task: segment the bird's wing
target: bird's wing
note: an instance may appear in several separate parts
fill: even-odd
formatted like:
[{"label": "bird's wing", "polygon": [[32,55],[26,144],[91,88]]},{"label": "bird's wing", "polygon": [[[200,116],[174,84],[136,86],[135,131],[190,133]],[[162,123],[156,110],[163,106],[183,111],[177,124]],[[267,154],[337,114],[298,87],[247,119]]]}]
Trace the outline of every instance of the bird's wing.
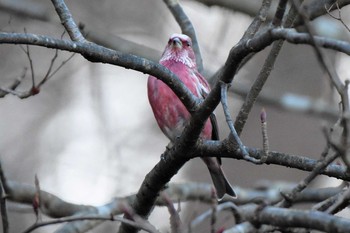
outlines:
[{"label": "bird's wing", "polygon": [[195,73],[196,77],[197,76],[199,83],[199,84],[201,88],[201,94],[203,98],[207,98],[205,97],[209,94],[210,90],[211,89],[209,84],[205,78],[197,71]]}]

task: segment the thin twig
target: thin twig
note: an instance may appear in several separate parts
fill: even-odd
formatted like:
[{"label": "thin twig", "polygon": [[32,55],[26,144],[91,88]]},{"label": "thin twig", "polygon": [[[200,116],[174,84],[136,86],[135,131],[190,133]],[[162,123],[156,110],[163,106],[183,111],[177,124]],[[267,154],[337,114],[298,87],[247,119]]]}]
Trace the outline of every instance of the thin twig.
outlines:
[{"label": "thin twig", "polygon": [[211,208],[212,212],[210,220],[210,223],[211,233],[215,233],[216,231],[216,225],[218,212],[217,207],[218,205],[216,192],[213,189],[211,197]]},{"label": "thin twig", "polygon": [[[144,229],[145,229],[150,232],[158,233],[158,230],[146,220],[137,214],[136,214],[134,210],[127,202],[124,202],[120,205],[123,207],[121,207],[124,213],[124,219],[128,219],[131,220],[137,224],[139,224],[139,226],[135,228]],[[133,226],[134,225],[128,224],[129,226]],[[124,223],[123,221],[122,223]]]},{"label": "thin twig", "polygon": [[27,56],[30,66],[31,74],[32,84],[32,88],[36,87],[35,86],[35,74],[34,70],[33,61],[32,61],[30,52],[29,45],[26,45],[26,49],[24,50]]},{"label": "thin twig", "polygon": [[26,72],[26,68],[23,73],[19,79],[15,80],[15,82],[9,87],[8,88],[0,87],[0,98],[6,96],[7,94],[11,94],[17,96],[22,99],[38,94],[40,91],[41,86],[43,85],[51,78],[69,61],[74,57],[75,53],[72,54],[66,59],[53,71],[52,70],[56,60],[57,60],[58,56],[58,49],[55,50],[55,54],[51,60],[49,67],[43,79],[37,84],[35,84],[35,77],[34,68],[29,49],[29,46],[27,45],[25,50],[21,45],[21,48],[26,54],[30,64],[31,73],[32,77],[32,87],[27,91],[22,92],[14,90],[17,88],[17,87],[22,81],[25,76]]},{"label": "thin twig", "polygon": [[263,163],[265,163],[267,159],[269,152],[269,143],[267,131],[267,114],[265,109],[263,108],[261,111],[260,115],[261,125],[262,136],[263,142],[263,146],[264,156],[261,157],[262,164]]},{"label": "thin twig", "polygon": [[12,84],[5,88],[0,87],[0,98],[2,98],[6,96],[6,95],[10,93],[7,91],[3,91],[3,89],[6,90],[10,90],[15,92],[16,88],[21,84],[26,75],[27,69],[28,68],[24,68],[22,73],[19,77],[14,80]]},{"label": "thin twig", "polygon": [[41,194],[40,183],[38,178],[36,174],[35,175],[35,194],[33,200],[33,207],[36,217],[36,223],[39,222],[40,216],[41,198]]},{"label": "thin twig", "polygon": [[[189,232],[201,223],[206,219],[212,216],[213,212],[213,209],[210,209],[199,215],[193,220],[191,222],[189,225],[189,227],[188,232]],[[232,211],[237,212],[238,207],[233,203],[231,202],[225,202],[216,206],[215,211],[218,213],[227,209],[234,210]]]},{"label": "thin twig", "polygon": [[250,156],[238,135],[234,126],[234,124],[229,112],[229,110],[227,102],[227,91],[229,86],[230,85],[225,83],[221,82],[221,102],[225,116],[225,118],[230,130],[230,140],[233,144],[237,144],[239,148],[243,155],[244,159],[255,164],[261,164],[262,162],[261,160],[257,159],[254,158]]},{"label": "thin twig", "polygon": [[[348,32],[350,32],[350,29],[343,20],[342,18],[341,11],[338,1],[335,1],[328,9],[326,5],[324,6],[326,11],[327,11],[327,14],[334,19],[335,19],[341,22],[344,27],[345,27]],[[335,4],[338,11],[338,17],[331,14],[331,10],[334,6]]]},{"label": "thin twig", "polygon": [[[283,201],[278,204],[279,207],[282,207],[287,208],[291,206],[298,194],[306,188],[317,176],[321,174],[322,171],[331,163],[337,158],[339,157],[339,153],[334,153],[334,154],[326,156],[321,160],[319,161],[313,170],[306,178],[299,182],[297,186],[290,192],[288,194],[284,193],[283,192],[283,197],[284,197]],[[320,156],[323,157],[323,156],[324,155]],[[329,151],[329,146],[328,149]]]},{"label": "thin twig", "polygon": [[7,183],[2,167],[1,160],[0,163],[0,204],[0,210],[2,222],[2,225],[3,233],[8,233],[9,231],[9,224],[7,212],[7,203],[6,205],[7,194],[8,188]]},{"label": "thin twig", "polygon": [[[62,63],[46,78],[49,79],[55,75],[61,68],[73,58],[76,54],[77,53],[74,53],[70,55],[66,60],[62,61]],[[41,83],[43,82],[38,83],[41,84]]]},{"label": "thin twig", "polygon": [[172,201],[168,195],[164,192],[162,192],[161,195],[160,195],[168,209],[168,211],[170,215],[170,223],[171,233],[182,233],[184,228],[178,212],[174,207],[174,205]]},{"label": "thin twig", "polygon": [[57,49],[54,56],[51,60],[51,62],[48,70],[44,78],[38,83],[37,88],[39,88],[44,84],[58,72],[61,68],[75,56],[75,53],[71,54],[66,60],[62,61],[62,62],[53,72],[52,70],[54,63],[58,56],[58,51]]}]

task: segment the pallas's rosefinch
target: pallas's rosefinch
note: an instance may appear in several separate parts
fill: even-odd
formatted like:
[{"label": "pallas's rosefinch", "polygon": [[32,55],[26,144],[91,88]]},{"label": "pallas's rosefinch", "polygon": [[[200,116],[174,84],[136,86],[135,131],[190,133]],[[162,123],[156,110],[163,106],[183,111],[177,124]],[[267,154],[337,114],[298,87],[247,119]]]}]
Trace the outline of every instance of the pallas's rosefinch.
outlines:
[{"label": "pallas's rosefinch", "polygon": [[[179,77],[179,78],[195,96],[202,98],[206,97],[210,90],[209,84],[207,82],[197,70],[194,52],[192,48],[192,41],[188,36],[181,34],[174,34],[170,37],[159,63],[166,67]],[[148,80],[148,98],[158,125],[164,134],[173,142],[179,137],[190,118],[190,114],[184,105],[174,93],[166,84],[151,75]],[[233,197],[237,197],[235,192],[226,178],[221,168],[221,161],[216,158],[205,157],[207,158],[202,158],[208,168],[217,192],[217,196],[221,199],[225,193]],[[204,139],[218,139],[218,135],[215,114],[207,121],[200,135]]]}]

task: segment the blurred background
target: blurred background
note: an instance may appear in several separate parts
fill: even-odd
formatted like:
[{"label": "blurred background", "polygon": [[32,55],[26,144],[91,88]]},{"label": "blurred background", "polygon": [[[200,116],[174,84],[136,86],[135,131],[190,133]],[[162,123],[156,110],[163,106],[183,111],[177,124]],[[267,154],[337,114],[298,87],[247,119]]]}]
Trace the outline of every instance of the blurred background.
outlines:
[{"label": "blurred background", "polygon": [[[41,88],[40,94],[23,100],[10,95],[0,100],[0,158],[8,179],[34,185],[34,175],[38,175],[42,189],[57,195],[65,200],[79,204],[103,205],[114,197],[135,193],[146,175],[158,161],[168,142],[157,126],[148,103],[146,89],[147,75],[115,66],[91,63],[76,54],[59,72]],[[271,103],[267,97],[277,100],[296,95],[305,99],[291,98],[287,99],[297,105],[306,100],[323,101],[330,107],[329,111],[336,114],[337,100],[329,86],[328,79],[319,65],[312,49],[302,45],[292,45],[285,43],[260,99],[252,111],[242,134],[242,139],[246,146],[262,148],[262,141],[259,115],[263,106],[267,112],[270,150],[303,155],[318,159],[325,146],[325,139],[322,132],[322,125],[331,125],[337,120],[333,115],[321,116],[279,107]],[[159,59],[171,33],[179,33],[180,29],[162,1],[122,0],[117,1],[107,0],[96,1],[66,0],[76,22],[84,24],[84,31],[91,40],[118,50],[144,56],[153,60]],[[216,6],[209,7],[197,1],[180,1],[196,29],[203,57],[206,77],[210,77],[224,63],[231,47],[237,43],[250,23],[261,2],[252,0],[233,10]],[[0,0],[0,31],[34,33],[60,37],[64,31],[50,1],[38,0]],[[308,173],[273,165],[258,166],[242,161],[223,159],[224,169],[232,184],[243,187],[255,187],[265,181],[297,182]],[[0,45],[0,64],[1,73],[0,86],[7,86],[22,74],[25,68],[29,68],[28,58],[19,46]],[[234,87],[248,88],[256,78],[270,49],[270,47],[258,54],[241,69],[233,83]],[[193,159],[172,180],[177,182],[194,181],[211,182],[207,169],[200,159]],[[45,75],[55,51],[50,49],[30,47],[30,52],[33,62],[36,82],[40,81]],[[347,32],[341,23],[329,17],[323,17],[314,24],[318,32],[332,37],[349,40]],[[11,232],[20,232],[32,223],[35,218],[30,209],[26,215],[10,211]],[[347,57],[327,51],[342,78],[348,79]],[[242,95],[231,94],[229,101],[232,117],[236,116],[242,103]],[[162,229],[166,229],[167,220],[162,219],[165,209],[152,213],[150,221],[159,227],[160,218],[164,225]],[[229,134],[219,105],[217,112],[222,139]],[[199,203],[195,203],[194,208],[181,210],[188,221],[201,211]],[[24,81],[17,90],[28,90],[31,84],[30,69],[28,69]],[[55,67],[69,57],[69,53],[59,51]],[[336,181],[323,178],[318,181],[319,185],[337,185]],[[343,20],[349,23],[349,9],[345,7],[342,11]],[[49,227],[42,230],[50,232],[55,227]],[[94,232],[101,232],[103,228],[97,228]],[[103,227],[114,227],[112,223]]]}]

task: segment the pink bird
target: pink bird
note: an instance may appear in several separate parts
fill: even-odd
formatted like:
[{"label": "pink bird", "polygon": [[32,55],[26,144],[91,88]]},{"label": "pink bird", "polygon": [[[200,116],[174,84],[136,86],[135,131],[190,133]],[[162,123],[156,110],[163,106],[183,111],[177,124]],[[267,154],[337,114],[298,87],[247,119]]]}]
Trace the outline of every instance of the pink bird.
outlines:
[{"label": "pink bird", "polygon": [[[179,34],[173,34],[170,38],[159,63],[166,67],[179,77],[179,78],[196,97],[205,98],[208,94],[210,90],[210,86],[197,70],[194,52],[192,48],[192,41],[187,35]],[[153,76],[149,76],[148,83],[148,97],[156,120],[163,133],[173,142],[179,137],[190,118],[190,114],[184,105],[169,87],[164,83]],[[219,198],[221,199],[226,193],[235,198],[236,194],[225,176],[221,167],[221,159],[207,157],[203,159],[208,168]],[[201,139],[209,139],[218,140],[218,134],[216,121],[214,113],[207,121],[200,135]]]}]

